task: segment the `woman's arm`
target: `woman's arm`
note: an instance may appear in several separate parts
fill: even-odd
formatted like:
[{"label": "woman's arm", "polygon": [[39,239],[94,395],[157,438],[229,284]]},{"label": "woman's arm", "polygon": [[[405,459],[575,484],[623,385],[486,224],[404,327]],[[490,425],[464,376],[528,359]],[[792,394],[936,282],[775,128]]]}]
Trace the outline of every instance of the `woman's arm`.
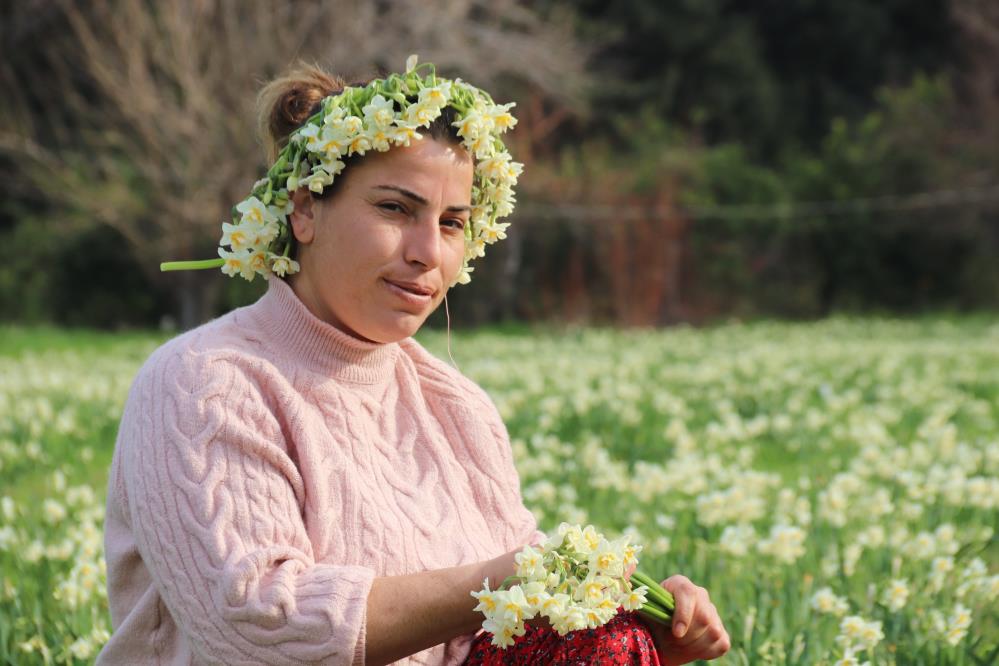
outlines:
[{"label": "woman's arm", "polygon": [[376,572],[370,567],[318,561],[301,514],[307,487],[288,451],[282,428],[254,376],[248,372],[244,361],[225,351],[201,352],[167,350],[150,359],[130,391],[117,442],[122,478],[122,499],[127,525],[162,604],[158,611],[171,616],[182,638],[141,635],[138,641],[184,640],[199,662],[283,664],[321,663],[331,666],[364,663],[366,602]]},{"label": "woman's arm", "polygon": [[492,560],[415,574],[376,578],[372,584],[367,603],[367,630],[365,663],[376,666],[386,664],[461,635],[475,632],[481,624],[483,618],[481,614],[472,610],[477,603],[470,593],[482,589],[483,579],[488,578],[493,588],[515,571],[514,555],[519,551],[511,551]]}]

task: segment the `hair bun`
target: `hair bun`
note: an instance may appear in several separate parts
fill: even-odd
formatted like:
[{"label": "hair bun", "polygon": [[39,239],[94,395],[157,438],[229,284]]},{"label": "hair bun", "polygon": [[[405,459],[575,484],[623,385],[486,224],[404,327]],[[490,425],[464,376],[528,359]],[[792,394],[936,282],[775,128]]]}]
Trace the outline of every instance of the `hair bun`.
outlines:
[{"label": "hair bun", "polygon": [[268,162],[273,162],[282,148],[286,145],[290,134],[299,127],[312,115],[319,110],[318,106],[325,97],[342,92],[345,81],[340,77],[329,73],[317,64],[299,61],[262,88],[257,97],[258,134],[266,153]]}]

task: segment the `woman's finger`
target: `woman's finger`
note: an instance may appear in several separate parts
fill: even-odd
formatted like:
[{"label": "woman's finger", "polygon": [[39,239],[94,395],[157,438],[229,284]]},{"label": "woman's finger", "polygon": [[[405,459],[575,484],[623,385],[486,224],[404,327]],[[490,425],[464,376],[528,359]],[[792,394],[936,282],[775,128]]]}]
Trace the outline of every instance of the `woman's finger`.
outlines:
[{"label": "woman's finger", "polygon": [[662,587],[673,595],[675,602],[675,608],[673,614],[672,628],[673,634],[676,638],[683,638],[691,624],[697,603],[697,588],[687,577],[680,575],[675,575],[661,582]]}]

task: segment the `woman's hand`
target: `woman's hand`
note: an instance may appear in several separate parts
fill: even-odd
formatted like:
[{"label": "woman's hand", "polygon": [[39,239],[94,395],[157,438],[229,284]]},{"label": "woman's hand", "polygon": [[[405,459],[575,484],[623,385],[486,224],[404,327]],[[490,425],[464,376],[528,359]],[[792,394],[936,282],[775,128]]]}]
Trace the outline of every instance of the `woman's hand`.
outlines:
[{"label": "woman's hand", "polygon": [[700,659],[709,660],[724,655],[730,648],[730,640],[714,605],[710,601],[708,592],[705,588],[696,586],[685,576],[675,575],[661,582],[662,587],[674,595],[675,605],[671,627],[652,621],[645,621],[652,634],[662,666],[675,666]]}]

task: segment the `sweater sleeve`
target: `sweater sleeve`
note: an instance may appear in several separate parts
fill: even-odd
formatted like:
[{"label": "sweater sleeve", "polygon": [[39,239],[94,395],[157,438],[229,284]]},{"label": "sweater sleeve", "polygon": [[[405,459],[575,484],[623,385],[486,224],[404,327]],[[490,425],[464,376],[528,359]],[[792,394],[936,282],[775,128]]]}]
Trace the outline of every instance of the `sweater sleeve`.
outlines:
[{"label": "sweater sleeve", "polygon": [[233,353],[178,351],[154,355],[138,375],[124,412],[119,439],[130,524],[139,551],[169,613],[201,661],[230,664],[364,664],[367,599],[375,572],[371,568],[316,563],[300,508],[305,503],[305,486],[289,452],[278,420],[248,368]]}]

